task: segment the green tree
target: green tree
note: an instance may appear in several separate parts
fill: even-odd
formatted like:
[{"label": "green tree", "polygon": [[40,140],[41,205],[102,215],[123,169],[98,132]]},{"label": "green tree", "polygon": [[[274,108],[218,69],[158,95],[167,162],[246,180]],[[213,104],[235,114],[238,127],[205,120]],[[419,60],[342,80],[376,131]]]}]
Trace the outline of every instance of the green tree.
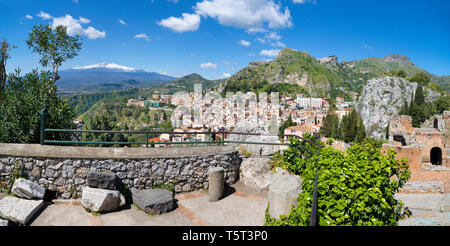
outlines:
[{"label": "green tree", "polygon": [[423,89],[422,85],[418,85],[416,89],[415,95],[414,98],[414,103],[419,106],[423,106],[423,105],[425,102],[424,94],[423,93]]},{"label": "green tree", "polygon": [[411,103],[411,105],[409,109],[409,114],[412,118],[412,126],[415,127],[420,127],[420,125],[427,117],[425,110],[425,100],[424,98],[422,85],[418,85],[416,89],[416,91],[414,95],[414,99]]},{"label": "green tree", "polygon": [[425,72],[417,72],[415,75],[410,78],[409,77],[409,81],[414,82],[416,82],[420,84],[421,85],[426,85],[430,83],[431,81],[430,76]]},{"label": "green tree", "polygon": [[[87,124],[87,129],[92,130],[105,130],[109,131],[114,130],[114,126],[112,121],[111,114],[105,111],[102,111],[102,112],[93,116]],[[86,141],[91,141],[112,142],[114,138],[114,134],[108,133],[87,133],[86,136]],[[112,145],[104,144],[99,144],[99,146],[110,146]]]},{"label": "green tree", "polygon": [[322,126],[320,130],[322,136],[323,135],[325,137],[332,137],[333,130],[333,128],[335,137],[336,137],[336,129],[335,129],[337,126],[339,122],[338,116],[335,114],[331,113],[327,115],[324,120]]},{"label": "green tree", "polygon": [[[19,143],[39,143],[40,137],[40,116],[39,111],[46,106],[45,119],[45,124],[46,128],[61,129],[70,129],[74,127],[73,120],[75,116],[72,108],[68,105],[56,95],[56,87],[52,81],[51,73],[47,71],[42,71],[39,73],[36,69],[24,76],[21,75],[20,69],[16,69],[15,73],[8,75],[8,83],[5,87],[4,91],[0,93],[2,100],[0,104],[0,142]],[[59,133],[51,133],[47,132],[45,137],[50,140],[53,139],[66,140],[70,135]]]},{"label": "green tree", "polygon": [[9,53],[13,48],[17,48],[17,46],[13,45],[12,47],[5,39],[3,42],[2,40],[0,51],[0,90],[1,92],[4,88],[6,83],[7,76],[6,67],[6,63],[7,61],[10,57]]},{"label": "green tree", "polygon": [[434,102],[436,106],[436,113],[441,114],[446,110],[450,110],[450,96],[441,96]]},{"label": "green tree", "polygon": [[284,130],[289,127],[298,125],[296,123],[292,121],[291,115],[289,115],[288,119],[284,122],[283,123],[280,127],[279,130],[279,134],[284,134]]},{"label": "green tree", "polygon": [[53,82],[59,79],[58,70],[61,64],[67,60],[76,57],[81,49],[82,44],[79,35],[71,36],[67,34],[67,26],[57,26],[54,30],[48,25],[39,25],[33,27],[33,28],[29,35],[29,38],[26,42],[29,48],[33,50],[33,52],[38,53],[41,57],[39,62],[44,67],[50,66],[53,73]]},{"label": "green tree", "polygon": [[358,119],[357,129],[356,138],[356,142],[360,143],[365,140],[366,134],[364,124],[363,125],[362,119]]},{"label": "green tree", "polygon": [[[321,142],[322,149],[319,156],[317,147],[307,142],[292,138],[290,147],[281,154],[276,155],[272,164],[283,168],[290,172],[301,176],[303,180],[302,187],[303,192],[299,196],[297,200],[297,206],[292,208],[289,214],[278,219],[271,218],[267,213],[265,225],[280,226],[305,226],[309,224],[312,208],[315,175],[318,174],[318,201],[317,208],[318,226],[340,225],[361,226],[381,225],[396,226],[402,215],[402,202],[393,196],[406,183],[410,176],[406,160],[399,161],[395,160],[396,152],[390,149],[386,154],[382,154],[379,147],[369,142],[362,144],[357,144],[347,149],[344,153],[329,146],[325,148]],[[312,141],[317,141],[310,135],[305,133],[304,137]]]},{"label": "green tree", "polygon": [[396,74],[398,77],[406,78],[407,76],[406,72],[403,70],[398,70]]}]

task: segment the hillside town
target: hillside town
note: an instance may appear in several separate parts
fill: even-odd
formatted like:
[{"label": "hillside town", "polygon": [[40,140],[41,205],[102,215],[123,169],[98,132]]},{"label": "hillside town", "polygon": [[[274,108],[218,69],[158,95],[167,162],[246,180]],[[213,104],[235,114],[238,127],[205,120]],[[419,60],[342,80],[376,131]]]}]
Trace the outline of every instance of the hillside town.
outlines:
[{"label": "hillside town", "polygon": [[[296,124],[285,129],[282,134],[301,136],[307,132],[318,136],[325,117],[330,111],[329,98],[317,98],[307,97],[303,94],[297,94],[293,96],[282,96],[278,98],[278,94],[269,95],[261,93],[256,101],[256,93],[236,94],[229,95],[225,98],[220,97],[220,91],[206,93],[203,97],[195,92],[187,93],[176,93],[172,95],[162,94],[155,94],[146,99],[141,97],[128,99],[127,106],[148,107],[152,109],[162,108],[172,112],[172,124],[174,129],[172,134],[162,134],[158,137],[154,137],[148,140],[156,147],[169,147],[165,142],[206,141],[221,139],[223,135],[219,134],[212,137],[206,134],[192,134],[196,132],[239,132],[238,123],[246,122],[250,126],[268,129],[272,123],[279,127],[289,119]],[[345,101],[342,97],[337,97],[335,102],[333,111],[340,119],[351,112],[355,103],[351,101]],[[172,109],[167,106],[172,105],[176,109]],[[287,142],[286,136],[283,141]]]}]

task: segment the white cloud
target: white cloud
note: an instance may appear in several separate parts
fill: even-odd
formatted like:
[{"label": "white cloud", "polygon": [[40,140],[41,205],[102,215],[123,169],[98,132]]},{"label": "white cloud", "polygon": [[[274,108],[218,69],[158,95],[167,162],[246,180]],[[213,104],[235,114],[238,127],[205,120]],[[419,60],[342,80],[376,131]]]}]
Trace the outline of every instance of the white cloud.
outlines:
[{"label": "white cloud", "polygon": [[231,74],[227,73],[225,73],[222,75],[224,78],[228,78],[231,77]]},{"label": "white cloud", "polygon": [[26,16],[25,14],[25,18],[28,19],[32,19],[33,17],[32,16],[27,14]]},{"label": "white cloud", "polygon": [[274,40],[279,40],[281,39],[281,35],[280,37],[277,33],[273,32],[271,32],[265,35],[266,40],[267,39]]},{"label": "white cloud", "polygon": [[366,49],[367,49],[371,50],[375,48],[372,46],[366,45],[368,44],[364,44],[362,47]]},{"label": "white cloud", "polygon": [[251,34],[266,32],[267,32],[269,31],[263,28],[250,28],[245,31]]},{"label": "white cloud", "polygon": [[272,0],[235,0],[231,1],[227,0],[203,0],[202,2],[198,2],[194,8],[199,15],[218,19],[219,23],[223,25],[247,29],[250,32],[259,32],[264,30],[264,23],[270,28],[284,28],[292,26],[291,16],[288,8],[282,9],[281,4],[277,4]]},{"label": "white cloud", "polygon": [[316,0],[293,0],[293,3],[296,4],[300,4],[311,3],[315,5],[317,2]]},{"label": "white cloud", "polygon": [[123,25],[127,26],[127,23],[121,19],[119,19],[119,23]]},{"label": "white cloud", "polygon": [[266,42],[266,40],[262,38],[257,38],[256,40],[260,42],[261,44],[265,44]]},{"label": "white cloud", "polygon": [[274,49],[270,50],[263,50],[258,54],[265,56],[267,56],[276,57],[281,50],[277,49]]},{"label": "white cloud", "polygon": [[217,65],[210,62],[206,62],[208,63],[202,63],[200,66],[200,68],[205,69],[217,69]]},{"label": "white cloud", "polygon": [[238,43],[243,46],[246,46],[247,47],[251,45],[251,42],[244,40],[240,40]]},{"label": "white cloud", "polygon": [[105,38],[106,34],[106,32],[104,31],[100,31],[96,29],[91,26],[85,29],[82,27],[80,23],[86,24],[86,21],[90,21],[82,16],[78,21],[71,16],[67,14],[63,17],[51,18],[53,18],[52,27],[53,29],[60,25],[63,25],[67,27],[67,33],[70,35],[77,35],[75,34],[87,36],[90,39]]},{"label": "white cloud", "polygon": [[52,19],[51,27],[54,29],[58,26],[62,25],[67,27],[67,34],[72,35],[70,36],[77,35],[86,36],[90,39],[105,38],[107,33],[104,31],[100,31],[91,26],[84,28],[80,25],[90,23],[89,19],[80,16],[79,19],[75,19],[70,15],[66,14],[65,16],[61,17],[53,17],[49,14],[41,11],[36,15],[45,20]]},{"label": "white cloud", "polygon": [[271,42],[271,46],[276,47],[283,47],[283,48],[287,46],[283,43],[279,41],[275,41],[277,42]]},{"label": "white cloud", "polygon": [[90,20],[86,18],[80,16],[79,19],[80,22],[84,24],[90,23]]},{"label": "white cloud", "polygon": [[191,14],[183,13],[181,18],[171,17],[162,20],[158,22],[158,25],[166,27],[176,32],[180,33],[190,31],[195,31],[199,28],[200,22],[200,16],[195,14]]},{"label": "white cloud", "polygon": [[150,39],[145,33],[140,33],[142,34],[138,34],[133,37],[136,39],[142,39],[148,42],[151,41],[151,37]]},{"label": "white cloud", "polygon": [[39,17],[45,20],[50,19],[53,17],[47,13],[46,13],[42,11],[41,11],[36,15]]}]

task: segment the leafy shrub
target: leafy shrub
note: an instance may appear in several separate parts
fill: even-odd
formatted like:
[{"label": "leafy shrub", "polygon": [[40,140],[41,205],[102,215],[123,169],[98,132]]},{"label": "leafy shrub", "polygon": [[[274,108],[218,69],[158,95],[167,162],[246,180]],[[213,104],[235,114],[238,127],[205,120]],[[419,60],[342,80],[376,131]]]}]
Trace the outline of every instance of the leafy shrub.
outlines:
[{"label": "leafy shrub", "polygon": [[[316,169],[318,168],[318,225],[361,225],[365,226],[372,225],[397,225],[398,221],[402,215],[402,202],[394,198],[394,194],[402,187],[409,178],[410,174],[406,160],[398,161],[394,159],[396,154],[392,149],[385,155],[380,153],[380,149],[369,142],[355,145],[347,149],[345,153],[330,147],[323,148],[318,156],[318,148],[307,142],[291,139],[292,146],[276,157],[273,163],[293,173],[301,176],[304,180],[302,186],[303,191],[298,198],[298,207],[291,210],[290,214],[278,220],[266,216],[266,225],[308,225],[311,214]],[[311,135],[305,134],[305,138],[315,141]]]},{"label": "leafy shrub", "polygon": [[[56,86],[53,84],[51,74],[47,71],[43,71],[39,73],[35,70],[22,76],[19,69],[16,72],[8,76],[8,83],[3,92],[0,92],[0,142],[19,143],[39,143],[40,137],[40,115],[39,111],[46,106],[45,123],[45,128],[62,129],[69,129],[73,127],[73,120],[75,116],[72,108],[68,105],[56,95]],[[68,138],[67,134],[47,132],[46,139],[57,139]]]}]

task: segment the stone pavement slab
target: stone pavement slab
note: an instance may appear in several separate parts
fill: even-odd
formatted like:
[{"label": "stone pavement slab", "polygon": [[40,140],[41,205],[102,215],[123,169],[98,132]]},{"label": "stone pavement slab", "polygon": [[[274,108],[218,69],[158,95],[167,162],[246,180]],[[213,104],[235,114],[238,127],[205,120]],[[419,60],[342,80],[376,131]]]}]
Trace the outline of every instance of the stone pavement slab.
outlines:
[{"label": "stone pavement slab", "polygon": [[106,213],[99,216],[95,216],[84,209],[81,205],[79,200],[55,200],[30,224],[33,226],[140,226],[198,226],[219,225],[242,226],[263,225],[265,212],[267,205],[267,199],[260,193],[255,192],[244,185],[235,183],[234,187],[228,188],[225,192],[225,197],[219,201],[209,202],[207,192],[203,191],[179,194],[175,197],[177,204],[174,210],[164,214],[158,215],[150,215],[139,209],[133,205],[119,211]]},{"label": "stone pavement slab", "polygon": [[78,204],[74,206],[67,203],[63,203],[61,204],[52,204],[48,205],[45,209],[31,224],[31,226],[88,226],[92,225],[90,215],[82,206]]},{"label": "stone pavement slab", "polygon": [[203,196],[195,198],[178,200],[178,203],[196,214],[198,218],[213,226],[261,226],[264,224],[265,216],[265,211],[267,207],[267,199],[262,199],[259,201],[243,196],[232,194],[220,200],[212,202],[208,202],[208,196]]},{"label": "stone pavement slab", "polygon": [[446,211],[446,207],[450,206],[450,193],[438,194],[440,193],[431,193],[429,194],[396,194],[395,197],[401,200],[408,209],[412,212],[412,216],[408,218],[405,218],[399,221],[399,226],[450,226],[450,211]]},{"label": "stone pavement slab", "polygon": [[167,213],[159,215],[149,215],[142,211],[132,206],[128,209],[125,209],[121,211],[105,214],[98,217],[101,222],[104,226],[193,226],[195,225],[190,219],[185,217],[181,212],[177,210]]}]

